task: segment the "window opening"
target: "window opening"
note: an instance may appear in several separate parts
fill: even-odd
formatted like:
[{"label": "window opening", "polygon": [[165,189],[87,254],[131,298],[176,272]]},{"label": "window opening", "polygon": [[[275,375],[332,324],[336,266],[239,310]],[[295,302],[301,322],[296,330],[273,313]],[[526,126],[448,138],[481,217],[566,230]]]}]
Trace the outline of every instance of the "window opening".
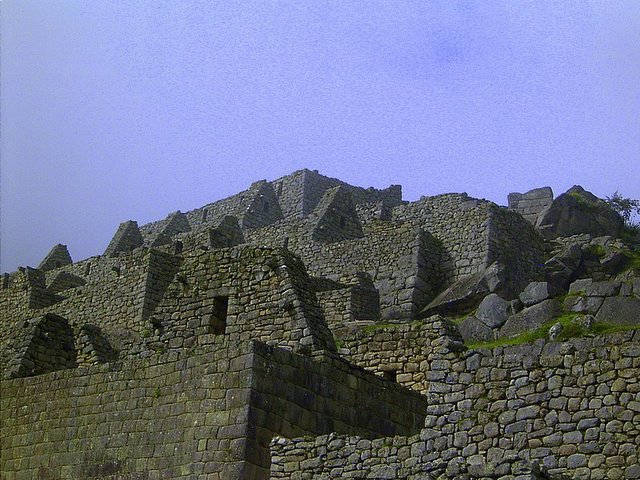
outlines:
[{"label": "window opening", "polygon": [[389,381],[396,382],[397,382],[397,371],[395,370],[387,370],[383,371],[383,378]]},{"label": "window opening", "polygon": [[216,296],[213,300],[213,311],[210,318],[210,326],[209,324],[210,333],[217,334],[223,334],[225,333],[228,308],[228,304],[229,296]]}]

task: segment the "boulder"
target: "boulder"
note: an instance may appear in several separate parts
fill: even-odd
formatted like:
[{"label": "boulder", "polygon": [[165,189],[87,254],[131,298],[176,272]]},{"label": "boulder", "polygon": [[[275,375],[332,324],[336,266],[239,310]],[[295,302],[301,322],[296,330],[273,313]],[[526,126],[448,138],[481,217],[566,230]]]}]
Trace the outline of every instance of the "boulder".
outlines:
[{"label": "boulder", "polygon": [[618,237],[624,223],[622,217],[610,207],[604,200],[600,199],[580,186],[574,186],[565,193],[556,198],[549,206],[538,215],[535,226],[545,238],[551,239],[559,237],[565,237],[585,233],[595,236],[609,235],[614,237]]},{"label": "boulder", "polygon": [[490,341],[494,339],[494,334],[493,329],[489,327],[484,323],[474,316],[470,316],[458,325],[458,329],[462,338],[466,342],[464,343]]},{"label": "boulder", "polygon": [[545,280],[556,287],[566,290],[574,280],[579,269],[582,258],[582,248],[577,244],[572,244],[550,259],[545,264]]},{"label": "boulder", "polygon": [[528,307],[548,299],[562,294],[565,291],[547,282],[530,282],[519,296],[519,298],[526,307]]},{"label": "boulder", "polygon": [[563,307],[564,309],[571,312],[582,313],[596,314],[602,305],[604,300],[600,297],[573,296],[569,296],[564,300]]},{"label": "boulder", "polygon": [[590,278],[586,278],[588,279],[581,279],[577,280],[572,283],[571,284],[569,288],[569,294],[575,294],[579,293],[584,292],[586,291],[586,287],[592,284],[593,282],[594,281]]},{"label": "boulder", "polygon": [[513,313],[511,305],[511,302],[503,299],[498,295],[494,293],[491,293],[482,300],[475,314],[477,319],[492,329],[500,327],[505,323],[509,315]]},{"label": "boulder", "polygon": [[601,281],[597,282],[593,282],[585,287],[585,295],[590,296],[595,296],[606,297],[619,295],[618,294],[620,290],[621,282],[617,281]]},{"label": "boulder", "polygon": [[520,312],[514,315],[510,316],[502,327],[499,332],[499,337],[513,337],[523,332],[535,329],[557,318],[561,312],[560,303],[557,299],[549,299],[524,309]]},{"label": "boulder", "polygon": [[503,288],[507,288],[506,273],[506,269],[500,264],[495,262],[484,270],[473,275],[464,278],[456,282],[441,293],[428,305],[418,314],[419,318],[425,318],[435,314],[448,315],[459,315],[468,311],[476,307],[485,296],[493,292],[498,292]]},{"label": "boulder", "polygon": [[595,318],[598,322],[615,324],[620,325],[640,325],[640,299],[633,296],[627,297],[609,297],[605,299]]}]

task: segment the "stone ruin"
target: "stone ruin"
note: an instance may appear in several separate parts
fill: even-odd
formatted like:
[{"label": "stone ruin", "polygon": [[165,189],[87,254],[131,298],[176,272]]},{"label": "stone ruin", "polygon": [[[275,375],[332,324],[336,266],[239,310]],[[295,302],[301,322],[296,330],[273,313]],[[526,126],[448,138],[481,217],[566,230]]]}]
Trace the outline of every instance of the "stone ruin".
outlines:
[{"label": "stone ruin", "polygon": [[103,254],[74,263],[65,245],[57,244],[39,266],[4,274],[0,292],[1,444],[0,472],[3,479],[422,479],[640,479],[640,256],[637,243],[607,204],[578,186],[555,199],[549,187],[509,196],[509,208],[462,194],[444,194],[406,203],[397,184],[383,190],[355,187],[306,169],[273,181],[260,181],[237,195],[142,226],[131,220],[122,223]]}]

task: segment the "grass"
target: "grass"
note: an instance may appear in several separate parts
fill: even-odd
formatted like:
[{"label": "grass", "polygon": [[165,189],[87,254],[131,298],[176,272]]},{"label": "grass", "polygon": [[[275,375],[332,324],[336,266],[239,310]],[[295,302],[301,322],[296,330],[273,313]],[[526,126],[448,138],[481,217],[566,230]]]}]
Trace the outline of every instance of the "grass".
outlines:
[{"label": "grass", "polygon": [[623,241],[628,244],[634,244],[640,242],[640,223],[630,224],[626,223],[623,228],[620,235]]},{"label": "grass", "polygon": [[635,250],[627,250],[625,254],[629,260],[627,265],[625,267],[624,271],[631,270],[640,271],[640,252]]},{"label": "grass", "polygon": [[605,256],[607,252],[603,245],[591,244],[584,249],[585,252],[591,255],[600,258],[606,257]]},{"label": "grass", "polygon": [[603,202],[594,202],[590,201],[585,198],[580,194],[576,192],[573,192],[569,194],[572,198],[576,200],[578,208],[585,210],[598,211],[606,208],[610,208]]},{"label": "grass", "polygon": [[470,316],[474,316],[475,315],[477,311],[477,307],[472,307],[474,308],[469,309],[466,311],[455,316],[448,316],[447,319],[453,323],[457,325],[461,323]]},{"label": "grass", "polygon": [[471,349],[476,349],[485,348],[492,349],[498,347],[517,345],[531,343],[539,339],[547,338],[549,329],[557,323],[562,324],[563,328],[558,338],[559,341],[565,341],[571,338],[580,337],[590,335],[599,335],[631,330],[640,328],[638,325],[632,326],[616,325],[599,322],[594,323],[590,329],[584,328],[576,319],[584,315],[577,313],[566,313],[561,315],[552,321],[548,322],[534,330],[524,332],[517,336],[512,338],[504,338],[486,342],[478,342],[467,345]]},{"label": "grass", "polygon": [[624,331],[635,330],[640,328],[638,325],[616,325],[597,322],[591,327],[591,332],[598,335],[614,333]]},{"label": "grass", "polygon": [[366,333],[370,333],[387,328],[397,326],[400,324],[386,323],[384,324],[378,324],[368,325],[361,327],[361,330]]}]

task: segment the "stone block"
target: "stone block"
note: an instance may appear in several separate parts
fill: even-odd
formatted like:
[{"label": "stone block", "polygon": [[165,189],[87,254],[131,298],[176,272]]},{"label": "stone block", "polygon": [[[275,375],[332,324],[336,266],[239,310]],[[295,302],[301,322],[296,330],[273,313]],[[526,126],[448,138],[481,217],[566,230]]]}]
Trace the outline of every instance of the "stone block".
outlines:
[{"label": "stone block", "polygon": [[520,299],[526,308],[546,300],[564,293],[564,291],[557,287],[547,282],[530,282],[519,296]]},{"label": "stone block", "polygon": [[630,297],[609,297],[605,299],[596,316],[597,322],[609,323],[619,325],[640,325],[640,299],[632,296]]},{"label": "stone block", "polygon": [[492,329],[501,327],[512,312],[511,302],[505,300],[495,293],[491,293],[484,298],[480,304],[475,314],[478,319],[479,320]]},{"label": "stone block", "polygon": [[499,337],[512,337],[526,331],[535,329],[553,320],[560,314],[561,310],[559,301],[555,299],[550,299],[524,309],[517,314],[510,316],[499,332]]}]

